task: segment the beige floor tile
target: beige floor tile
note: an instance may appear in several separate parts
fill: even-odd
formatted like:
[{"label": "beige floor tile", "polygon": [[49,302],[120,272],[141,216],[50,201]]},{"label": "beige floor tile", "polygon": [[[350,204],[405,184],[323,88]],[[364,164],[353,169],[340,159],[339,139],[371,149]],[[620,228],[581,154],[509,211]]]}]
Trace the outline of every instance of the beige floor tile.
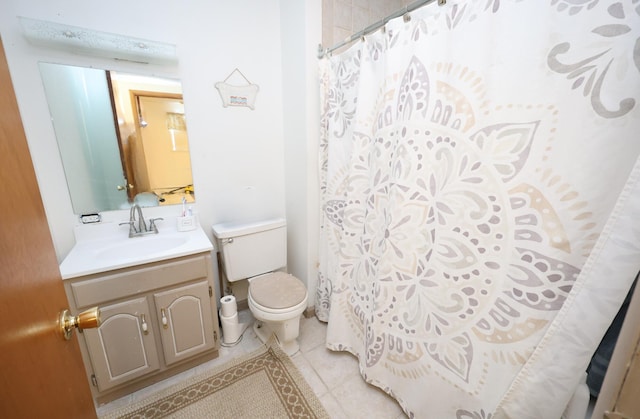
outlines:
[{"label": "beige floor tile", "polygon": [[331,393],[335,398],[346,413],[348,417],[365,417],[369,419],[390,419],[400,417],[405,417],[400,407],[396,401],[384,392],[376,387],[366,383],[362,377],[358,376],[345,381],[338,387],[331,389]]},{"label": "beige floor tile", "polygon": [[132,395],[127,395],[111,402],[103,405],[96,408],[96,412],[98,416],[105,415],[109,412],[116,409],[126,406],[132,403]]},{"label": "beige floor tile", "polygon": [[300,325],[300,332],[298,340],[300,345],[300,350],[305,353],[320,346],[324,346],[326,342],[326,323],[320,322],[315,316],[310,318],[302,318]]},{"label": "beige floor tile", "polygon": [[329,392],[327,387],[308,360],[307,360],[302,352],[299,352],[293,356],[292,360],[314,392],[318,397],[322,396]]},{"label": "beige floor tile", "polygon": [[329,389],[330,390],[340,385],[347,379],[354,377],[359,377],[359,372],[357,358],[348,352],[335,352],[320,346],[304,354],[306,359],[310,362],[314,369]]},{"label": "beige floor tile", "polygon": [[332,419],[352,419],[351,417],[347,416],[346,412],[342,408],[339,403],[331,393],[327,393],[321,397],[319,397],[320,401],[327,412]]}]

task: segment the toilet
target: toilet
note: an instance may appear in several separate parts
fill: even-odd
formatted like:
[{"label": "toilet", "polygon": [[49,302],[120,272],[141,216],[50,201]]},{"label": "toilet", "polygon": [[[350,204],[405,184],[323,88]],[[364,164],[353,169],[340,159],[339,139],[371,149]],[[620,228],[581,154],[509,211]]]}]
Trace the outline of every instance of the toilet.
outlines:
[{"label": "toilet", "polygon": [[299,349],[298,338],[300,316],[307,307],[308,294],[305,285],[297,278],[285,272],[287,264],[287,250],[286,219],[280,218],[252,223],[222,223],[211,226],[221,258],[222,267],[228,281],[233,282],[245,279],[249,281],[248,294],[249,309],[257,321],[254,324],[254,330],[259,338],[265,343],[274,333],[280,347],[289,355],[294,355]]}]

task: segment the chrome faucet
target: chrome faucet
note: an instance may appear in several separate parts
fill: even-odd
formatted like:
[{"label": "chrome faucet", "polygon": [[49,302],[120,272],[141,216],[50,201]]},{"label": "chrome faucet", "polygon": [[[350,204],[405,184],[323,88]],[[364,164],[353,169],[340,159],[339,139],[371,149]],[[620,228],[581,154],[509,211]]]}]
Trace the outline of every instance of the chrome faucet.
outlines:
[{"label": "chrome faucet", "polygon": [[[148,228],[143,215],[141,207],[137,204],[133,204],[130,210],[130,218],[128,222],[124,222],[119,224],[122,225],[129,224],[129,238],[133,237],[142,236],[148,234],[157,234],[158,230],[155,222],[159,220],[163,220],[163,218],[152,218],[149,220],[149,224]],[[136,218],[136,213],[137,215],[137,221]]]},{"label": "chrome faucet", "polygon": [[138,216],[137,225],[138,223],[137,233],[147,232],[147,228],[141,208],[138,204],[134,204],[130,210],[130,219],[131,225],[135,228],[136,216],[136,212]]}]

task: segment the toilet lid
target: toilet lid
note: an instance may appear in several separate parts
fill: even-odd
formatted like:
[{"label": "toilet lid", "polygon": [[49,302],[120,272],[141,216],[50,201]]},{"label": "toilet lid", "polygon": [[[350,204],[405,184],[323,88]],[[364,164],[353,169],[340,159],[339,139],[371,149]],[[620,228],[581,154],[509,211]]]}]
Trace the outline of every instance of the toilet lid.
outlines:
[{"label": "toilet lid", "polygon": [[251,280],[249,290],[252,299],[258,304],[266,308],[279,309],[285,309],[301,303],[305,298],[307,294],[307,290],[302,282],[291,274],[280,272],[274,272]]}]

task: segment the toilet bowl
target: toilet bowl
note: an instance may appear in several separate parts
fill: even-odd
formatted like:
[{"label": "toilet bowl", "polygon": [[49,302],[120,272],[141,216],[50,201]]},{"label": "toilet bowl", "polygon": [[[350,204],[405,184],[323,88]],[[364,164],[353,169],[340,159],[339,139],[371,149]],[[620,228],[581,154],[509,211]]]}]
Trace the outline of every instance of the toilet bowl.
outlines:
[{"label": "toilet bowl", "polygon": [[298,338],[300,316],[307,307],[308,295],[305,285],[296,277],[283,271],[286,267],[286,223],[283,218],[255,223],[225,223],[213,225],[213,230],[218,249],[221,255],[221,264],[228,282],[248,280],[248,302],[249,308],[255,318],[254,330],[261,341],[266,342],[274,335],[278,344],[286,354],[292,355],[299,350]]},{"label": "toilet bowl", "polygon": [[254,331],[264,343],[268,340],[271,334],[275,334],[278,343],[285,353],[292,355],[300,349],[297,340],[299,332],[299,320],[307,305],[308,294],[306,289],[300,280],[289,274],[282,272],[275,272],[251,279],[249,285],[248,304],[251,312],[257,320],[254,324]]}]

